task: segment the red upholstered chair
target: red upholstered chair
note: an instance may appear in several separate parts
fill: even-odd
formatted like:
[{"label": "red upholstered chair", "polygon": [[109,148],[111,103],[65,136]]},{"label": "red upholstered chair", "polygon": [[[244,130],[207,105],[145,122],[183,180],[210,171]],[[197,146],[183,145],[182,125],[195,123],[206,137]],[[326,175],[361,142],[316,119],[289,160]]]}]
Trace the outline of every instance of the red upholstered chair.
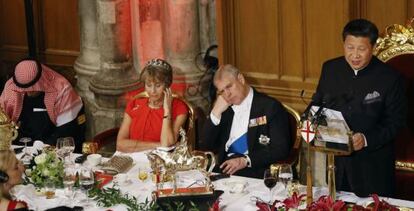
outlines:
[{"label": "red upholstered chair", "polygon": [[377,42],[377,46],[374,53],[378,58],[391,66],[402,74],[405,79],[406,92],[407,96],[408,108],[407,126],[401,131],[395,141],[396,155],[396,197],[401,199],[414,200],[414,118],[414,90],[414,29],[413,27],[414,21],[413,17],[406,26],[395,24],[386,27],[384,34]]},{"label": "red upholstered chair", "polygon": [[[116,150],[116,143],[117,135],[119,130],[120,127],[112,128],[98,134],[93,138],[93,142],[97,143],[98,147],[98,153],[107,156],[111,156]],[[173,98],[177,98],[186,104],[188,108],[188,115],[187,120],[184,126],[187,136],[188,144],[190,145],[190,149],[194,149],[195,143],[195,132],[194,128],[195,122],[195,113],[192,105],[186,100],[177,94],[173,93]],[[148,94],[144,91],[133,97],[135,98],[148,98]]]},{"label": "red upholstered chair", "polygon": [[[284,107],[288,113],[290,127],[291,139],[291,145],[292,143],[291,149],[287,158],[283,160],[281,160],[271,165],[289,164],[293,167],[291,168],[295,168],[297,163],[298,163],[301,146],[302,145],[301,140],[302,140],[300,134],[300,115],[296,110],[285,104],[283,104]],[[298,178],[296,177],[298,172],[294,170],[294,177]]]}]

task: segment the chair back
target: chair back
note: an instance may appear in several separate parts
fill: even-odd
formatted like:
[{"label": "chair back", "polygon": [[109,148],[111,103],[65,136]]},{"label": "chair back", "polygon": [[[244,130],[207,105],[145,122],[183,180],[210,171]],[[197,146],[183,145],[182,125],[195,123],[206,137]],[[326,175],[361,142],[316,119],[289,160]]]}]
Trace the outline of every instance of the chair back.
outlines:
[{"label": "chair back", "polygon": [[[195,148],[195,129],[194,131],[195,119],[196,117],[194,109],[190,102],[189,103],[186,99],[175,93],[174,94],[173,92],[172,97],[181,101],[186,104],[186,105],[188,109],[188,116],[186,121],[184,125],[184,129],[186,133],[187,137],[188,144],[191,150]],[[147,98],[149,97],[147,92],[145,91],[144,91],[134,96],[134,99],[143,98]]]},{"label": "chair back", "polygon": [[299,158],[301,146],[300,125],[300,115],[296,110],[289,106],[283,103],[282,104],[288,113],[289,126],[291,138],[291,148],[290,150],[287,158],[283,160],[280,160],[270,166],[275,167],[284,164],[288,164],[292,166],[293,173],[294,178],[298,178],[298,172],[300,172],[300,169],[296,169],[296,165],[299,166],[301,165],[297,165]]},{"label": "chair back", "polygon": [[[392,67],[403,76],[405,84],[407,98],[408,108],[414,108],[414,25],[414,16],[405,26],[397,24],[393,24],[387,27],[386,28],[383,36],[378,39],[374,53],[378,58]],[[407,123],[406,127],[402,129],[395,140],[396,166],[396,197],[401,199],[414,200],[414,121],[410,121],[414,119],[414,110],[410,109],[408,111]]]}]

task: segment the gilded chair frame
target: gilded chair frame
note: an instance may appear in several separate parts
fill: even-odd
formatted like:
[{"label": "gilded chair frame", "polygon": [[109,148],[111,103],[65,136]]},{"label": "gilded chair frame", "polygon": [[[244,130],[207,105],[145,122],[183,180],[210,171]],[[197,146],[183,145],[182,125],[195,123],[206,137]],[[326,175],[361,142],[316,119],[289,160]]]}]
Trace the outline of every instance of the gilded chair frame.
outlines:
[{"label": "gilded chair frame", "polygon": [[[406,25],[393,24],[385,28],[384,35],[378,39],[374,51],[374,53],[379,59],[393,67],[396,71],[400,72],[404,79],[407,86],[407,97],[408,109],[412,109],[413,101],[414,96],[411,89],[414,85],[414,65],[414,17],[408,21]],[[412,110],[408,111],[407,127],[402,129],[398,135],[395,142],[396,154],[395,168],[396,182],[396,197],[408,200],[414,200],[414,192],[412,188],[414,184],[413,180],[414,176],[414,156],[412,156],[412,146],[414,146],[412,143],[414,135],[412,130],[413,126],[412,121],[413,114]]]},{"label": "gilded chair frame", "polygon": [[[296,128],[290,128],[291,132],[291,135],[293,135],[296,137],[292,137],[293,143],[287,158],[283,160],[278,161],[270,166],[271,169],[278,169],[278,166],[285,164],[291,165],[293,169],[294,168],[296,163],[299,162],[300,151],[302,144],[301,140],[302,141],[300,133],[301,125],[300,118],[300,114],[294,109],[286,104],[282,103],[283,106],[290,116],[293,116],[296,123]],[[300,168],[300,164],[298,164],[295,173],[294,171],[294,176],[297,172],[299,176]],[[289,123],[291,126],[291,119],[289,119]]]},{"label": "gilded chair frame", "polygon": [[[390,25],[385,28],[384,35],[383,37],[378,38],[374,51],[374,55],[383,62],[387,62],[392,59],[398,56],[408,54],[414,54],[414,17],[407,22],[406,26],[395,24]],[[397,170],[410,171],[414,173],[414,162],[409,162],[398,160],[397,159],[395,165]]]},{"label": "gilded chair frame", "polygon": [[384,36],[378,38],[374,51],[374,55],[376,55],[381,61],[386,62],[395,57],[400,55],[407,54],[414,54],[414,17],[408,21],[406,26],[401,25],[397,24],[393,24],[386,27]]}]

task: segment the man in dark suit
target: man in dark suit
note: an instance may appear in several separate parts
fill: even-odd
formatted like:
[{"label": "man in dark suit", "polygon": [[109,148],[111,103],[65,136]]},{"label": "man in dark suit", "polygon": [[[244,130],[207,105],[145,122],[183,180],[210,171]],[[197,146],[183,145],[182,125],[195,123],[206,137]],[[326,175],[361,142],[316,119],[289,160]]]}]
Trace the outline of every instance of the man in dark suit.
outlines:
[{"label": "man in dark suit", "polygon": [[259,178],[263,178],[264,170],[276,161],[287,157],[291,143],[290,139],[288,115],[280,102],[264,94],[258,92],[249,86],[244,77],[237,68],[231,65],[224,65],[219,68],[214,77],[214,84],[217,89],[218,96],[211,112],[210,117],[206,122],[204,128],[203,141],[207,148],[213,150],[217,151],[219,160],[219,169],[215,169],[224,173]]},{"label": "man in dark suit", "polygon": [[337,190],[353,191],[360,196],[365,196],[374,193],[384,196],[393,196],[395,187],[394,165],[395,160],[394,149],[394,139],[398,131],[405,122],[406,106],[403,82],[400,75],[378,59],[372,54],[378,35],[378,30],[374,24],[364,19],[359,19],[348,22],[343,31],[344,49],[344,56],[327,61],[323,64],[322,71],[317,90],[317,96],[330,97],[331,102],[324,102],[330,107],[341,112],[353,132],[352,141],[354,152],[349,156],[336,157],[336,184]]}]

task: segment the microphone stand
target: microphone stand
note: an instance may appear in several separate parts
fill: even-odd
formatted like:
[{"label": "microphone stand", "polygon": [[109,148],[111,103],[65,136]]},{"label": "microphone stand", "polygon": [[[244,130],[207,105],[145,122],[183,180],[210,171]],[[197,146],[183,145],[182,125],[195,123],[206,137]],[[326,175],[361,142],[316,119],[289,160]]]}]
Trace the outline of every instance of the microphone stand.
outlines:
[{"label": "microphone stand", "polygon": [[[307,146],[307,153],[306,160],[307,164],[306,171],[306,187],[307,185],[306,191],[307,189],[306,202],[308,208],[312,203],[313,201],[313,187],[312,170],[311,165],[310,146],[310,140]],[[303,128],[303,125],[307,119],[308,122],[306,122],[308,130],[309,130],[312,125],[312,123],[310,124],[308,123],[313,121],[311,121],[310,112],[310,110],[313,104],[313,100],[306,108],[304,112],[301,116],[301,128]],[[302,90],[301,97],[304,102],[305,102],[303,98],[304,90]]]}]

